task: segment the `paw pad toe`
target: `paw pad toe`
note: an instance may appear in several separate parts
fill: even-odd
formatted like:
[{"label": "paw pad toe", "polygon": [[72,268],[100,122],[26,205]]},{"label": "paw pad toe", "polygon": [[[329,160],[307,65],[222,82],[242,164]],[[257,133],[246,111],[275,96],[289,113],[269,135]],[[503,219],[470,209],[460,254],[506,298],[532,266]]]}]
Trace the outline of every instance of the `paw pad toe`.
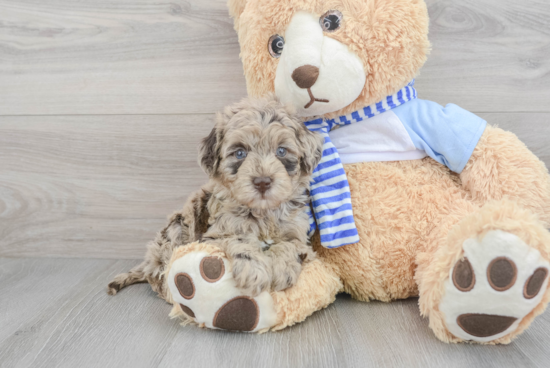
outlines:
[{"label": "paw pad toe", "polygon": [[192,299],[195,294],[195,287],[191,278],[187,273],[180,273],[175,276],[174,282],[181,296],[186,299]]},{"label": "paw pad toe", "polygon": [[208,282],[212,283],[217,281],[221,279],[225,272],[225,267],[223,262],[220,258],[213,256],[203,258],[200,264],[200,272],[203,278]]},{"label": "paw pad toe", "polygon": [[180,307],[184,313],[193,318],[195,318],[195,315],[193,311],[188,307],[180,303]]},{"label": "paw pad toe", "polygon": [[497,257],[491,261],[487,269],[487,275],[489,283],[494,290],[500,291],[504,291],[510,289],[514,284],[516,280],[517,276],[517,267],[513,261],[505,257]]},{"label": "paw pad toe", "polygon": [[541,268],[536,269],[532,275],[528,279],[525,284],[524,291],[524,297],[527,299],[531,299],[538,295],[543,284],[548,274],[548,270],[543,267],[539,267]]},{"label": "paw pad toe", "polygon": [[474,287],[475,283],[475,274],[471,265],[467,258],[465,258],[457,263],[453,271],[453,282],[456,288],[461,291],[465,292],[469,291]]}]

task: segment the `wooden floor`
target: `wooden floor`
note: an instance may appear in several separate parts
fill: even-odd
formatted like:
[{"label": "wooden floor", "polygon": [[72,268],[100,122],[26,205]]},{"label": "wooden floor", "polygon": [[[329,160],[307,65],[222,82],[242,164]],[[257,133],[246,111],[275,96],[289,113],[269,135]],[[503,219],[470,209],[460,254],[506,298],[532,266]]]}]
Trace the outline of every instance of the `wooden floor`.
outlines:
[{"label": "wooden floor", "polygon": [[0,366],[5,367],[198,367],[338,367],[549,367],[550,313],[543,314],[529,330],[509,346],[450,345],[439,342],[428,328],[427,321],[420,318],[416,298],[385,304],[380,302],[362,303],[343,295],[325,310],[318,312],[304,322],[281,332],[256,335],[207,330],[192,326],[180,327],[176,321],[166,317],[172,307],[159,298],[144,284],[131,287],[112,297],[106,294],[104,288],[109,279],[121,270],[134,265],[136,261],[77,259],[4,259],[0,262]]},{"label": "wooden floor", "polygon": [[[214,112],[246,95],[237,39],[223,0],[177,0],[166,2],[147,0],[0,0],[0,258],[0,356],[0,367],[155,367],[159,366],[252,367],[377,367],[550,366],[550,311],[540,316],[526,333],[509,346],[490,347],[443,344],[437,340],[419,316],[416,299],[390,303],[359,303],[343,295],[330,307],[289,330],[258,336],[183,328],[167,317],[170,307],[152,293],[147,285],[138,285],[110,298],[102,290],[112,276],[131,267],[143,254],[145,244],[164,223],[167,214],[181,207],[187,195],[206,180],[196,163],[196,142],[212,128]],[[417,82],[418,96],[444,104],[453,102],[518,135],[544,162],[550,167],[550,2],[546,0],[428,0],[433,51]]]}]

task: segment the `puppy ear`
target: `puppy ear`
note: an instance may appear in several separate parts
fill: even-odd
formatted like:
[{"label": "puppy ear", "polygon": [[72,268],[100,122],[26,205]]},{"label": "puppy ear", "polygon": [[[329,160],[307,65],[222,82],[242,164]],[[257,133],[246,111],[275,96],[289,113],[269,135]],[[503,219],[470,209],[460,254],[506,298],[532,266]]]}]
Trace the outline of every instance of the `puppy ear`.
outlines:
[{"label": "puppy ear", "polygon": [[205,172],[207,174],[211,177],[217,175],[218,166],[221,160],[221,150],[224,137],[225,128],[232,117],[242,109],[238,103],[230,106],[225,107],[223,111],[216,114],[216,122],[214,127],[208,136],[202,139],[199,145],[199,154],[198,160],[200,165]]},{"label": "puppy ear", "polygon": [[221,150],[225,129],[233,117],[244,110],[249,110],[250,114],[255,109],[260,112],[269,106],[279,102],[273,95],[268,95],[265,100],[245,98],[239,102],[225,107],[222,112],[216,113],[216,123],[209,135],[202,140],[199,146],[199,163],[203,170],[211,177],[217,176],[218,167],[221,160]]},{"label": "puppy ear", "polygon": [[306,127],[302,124],[300,124],[302,128],[298,139],[302,147],[302,155],[300,163],[302,173],[306,175],[311,175],[319,163],[322,157],[323,146],[324,142],[324,138],[319,134],[311,131]]},{"label": "puppy ear", "polygon": [[199,156],[198,160],[200,165],[206,174],[213,176],[217,170],[218,161],[218,130],[215,126],[211,131],[209,135],[201,140],[199,147]]}]

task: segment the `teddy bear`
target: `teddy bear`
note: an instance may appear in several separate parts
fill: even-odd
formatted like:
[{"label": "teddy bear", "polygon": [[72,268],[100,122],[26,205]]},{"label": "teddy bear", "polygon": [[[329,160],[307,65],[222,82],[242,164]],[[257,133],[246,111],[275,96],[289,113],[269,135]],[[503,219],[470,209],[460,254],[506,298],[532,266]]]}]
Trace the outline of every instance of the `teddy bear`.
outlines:
[{"label": "teddy bear", "polygon": [[[484,344],[505,344],[524,331],[549,302],[548,277],[550,254],[550,177],[544,164],[511,132],[503,131],[455,105],[442,106],[419,98],[413,82],[429,53],[427,5],[421,0],[229,0],[228,5],[239,39],[242,61],[249,95],[259,97],[273,92],[283,103],[293,106],[308,128],[324,136],[323,156],[311,184],[312,232],[311,244],[318,258],[304,263],[297,284],[285,290],[249,296],[237,288],[231,274],[231,264],[223,252],[208,242],[195,241],[173,249],[167,258],[159,286],[165,299],[174,304],[171,316],[180,316],[203,327],[254,332],[282,329],[300,322],[334,301],[337,293],[346,292],[359,301],[389,301],[418,296],[420,313],[429,319],[429,325],[436,337],[445,342],[472,342]],[[185,226],[193,230],[205,215],[196,213],[188,216]]]}]

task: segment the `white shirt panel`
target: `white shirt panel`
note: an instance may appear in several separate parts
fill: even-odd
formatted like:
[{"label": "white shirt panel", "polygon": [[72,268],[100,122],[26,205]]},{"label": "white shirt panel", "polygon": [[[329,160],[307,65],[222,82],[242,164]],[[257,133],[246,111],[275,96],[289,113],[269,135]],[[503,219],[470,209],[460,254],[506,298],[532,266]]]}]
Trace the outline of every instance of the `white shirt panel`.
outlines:
[{"label": "white shirt panel", "polygon": [[362,162],[398,161],[420,159],[427,156],[426,152],[416,148],[403,124],[396,114],[391,110],[368,119],[349,125],[341,127],[330,132],[329,135],[332,142],[337,149],[341,160],[343,164],[348,164]]}]

